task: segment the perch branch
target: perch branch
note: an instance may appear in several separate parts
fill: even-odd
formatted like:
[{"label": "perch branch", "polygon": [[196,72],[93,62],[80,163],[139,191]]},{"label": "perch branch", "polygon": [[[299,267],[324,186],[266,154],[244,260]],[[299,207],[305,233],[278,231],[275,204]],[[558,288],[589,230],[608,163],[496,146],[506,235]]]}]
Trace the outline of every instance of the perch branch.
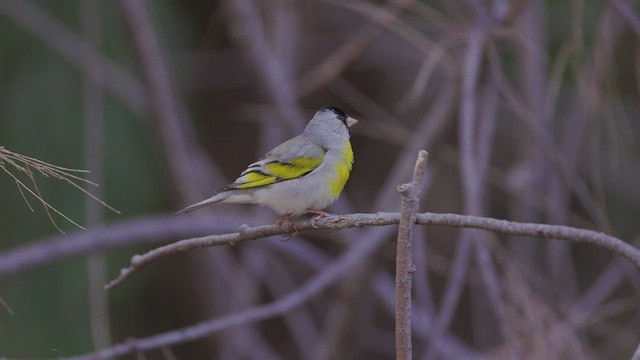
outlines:
[{"label": "perch branch", "polygon": [[[130,353],[137,351],[141,352],[193,341],[214,333],[247,324],[275,317],[284,314],[301,305],[319,294],[342,278],[346,272],[352,269],[361,262],[362,258],[371,255],[376,249],[376,238],[374,237],[369,241],[358,242],[351,248],[340,255],[338,259],[328,264],[311,279],[295,290],[269,303],[255,306],[220,317],[205,321],[189,326],[139,339],[132,339],[94,353],[69,358],[65,360],[82,360],[105,359]],[[334,217],[334,221],[341,217]]]},{"label": "perch branch", "polygon": [[[245,225],[241,226],[238,232],[219,235],[213,235],[183,240],[154,249],[142,255],[135,255],[132,259],[131,266],[122,270],[120,276],[105,286],[108,290],[120,284],[144,267],[155,261],[168,255],[181,253],[192,249],[223,245],[233,245],[247,241],[273,236],[318,229],[341,229],[366,226],[381,226],[399,224],[401,214],[380,212],[375,214],[360,213],[344,215],[332,215],[318,220],[313,224],[308,219],[286,224],[282,226],[270,225],[251,227]],[[591,230],[575,228],[567,226],[516,222],[485,217],[451,214],[427,213],[417,214],[416,224],[427,225],[440,225],[454,227],[476,228],[511,235],[558,239],[580,243],[589,243],[609,250],[627,259],[640,269],[640,251],[627,243],[613,236]]]},{"label": "perch branch", "polygon": [[[326,265],[324,269],[301,287],[275,301],[186,327],[138,339],[133,339],[93,353],[71,358],[76,360],[108,358],[138,351],[145,351],[192,341],[217,332],[249,323],[264,320],[285,313],[309,300],[337,281],[345,271],[349,270],[361,260],[362,253],[371,252],[371,242],[361,242],[341,256],[338,260]],[[443,225],[458,227],[472,227],[514,235],[556,238],[575,242],[595,244],[607,248],[628,259],[640,268],[640,252],[634,248],[618,239],[602,233],[563,226],[519,223],[489,218],[448,214],[423,213],[416,216],[416,224]],[[358,226],[380,226],[400,223],[400,213],[379,213],[373,214],[334,215],[317,221],[316,226],[323,228],[346,228]],[[285,234],[291,227],[264,226],[253,228],[243,227],[242,235],[236,233],[232,243],[237,243],[260,237],[260,233]],[[309,230],[313,228],[308,220],[295,223],[299,231]],[[210,237],[219,238],[224,235]]]}]

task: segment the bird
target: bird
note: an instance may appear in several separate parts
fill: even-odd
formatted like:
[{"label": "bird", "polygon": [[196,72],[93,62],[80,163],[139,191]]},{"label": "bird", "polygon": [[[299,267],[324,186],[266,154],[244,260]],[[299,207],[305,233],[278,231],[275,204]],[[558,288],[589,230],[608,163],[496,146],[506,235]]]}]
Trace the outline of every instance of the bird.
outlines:
[{"label": "bird", "polygon": [[235,181],[215,191],[211,197],[180,210],[177,214],[189,212],[216,203],[243,204],[255,204],[269,207],[282,216],[275,224],[280,224],[302,214],[315,214],[311,221],[314,225],[316,220],[330,214],[323,211],[338,198],[348,179],[354,163],[354,156],[350,139],[350,128],[358,122],[336,106],[324,106],[317,111],[301,134],[288,140],[271,150],[261,159],[250,164]]}]

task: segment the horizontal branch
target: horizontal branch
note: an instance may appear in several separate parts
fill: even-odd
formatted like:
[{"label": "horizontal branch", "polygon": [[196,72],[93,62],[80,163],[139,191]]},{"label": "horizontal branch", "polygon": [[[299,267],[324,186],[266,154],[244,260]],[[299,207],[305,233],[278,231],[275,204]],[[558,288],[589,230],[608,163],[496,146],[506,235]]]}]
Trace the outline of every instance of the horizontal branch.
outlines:
[{"label": "horizontal branch", "polygon": [[[136,255],[132,257],[131,266],[122,270],[119,276],[104,287],[110,289],[120,284],[137,272],[151,263],[166,256],[183,252],[193,249],[224,245],[234,245],[242,242],[279,235],[284,235],[316,229],[342,229],[354,227],[391,225],[399,223],[400,213],[386,213],[380,212],[375,214],[362,213],[343,215],[332,215],[318,220],[313,223],[308,219],[286,224],[282,226],[270,225],[251,227],[244,225],[240,227],[239,232],[186,239],[154,249],[142,255]],[[552,225],[515,222],[485,217],[431,213],[417,214],[416,224],[427,225],[438,225],[481,229],[511,235],[557,239],[580,243],[592,244],[609,250],[627,259],[640,269],[640,251],[618,238],[599,232],[560,225]]]},{"label": "horizontal branch", "polygon": [[369,241],[356,243],[338,256],[338,258],[325,265],[322,269],[306,282],[292,291],[269,303],[251,306],[245,309],[181,328],[137,339],[129,338],[124,342],[105,348],[93,353],[68,358],[64,360],[83,360],[108,359],[135,352],[142,353],[146,351],[167,347],[196,340],[224,330],[272,318],[286,313],[319,295],[329,287],[344,278],[344,274],[357,265],[361,263],[362,259],[372,254],[377,248],[381,238],[374,236]]},{"label": "horizontal branch", "polygon": [[235,227],[229,224],[237,223],[237,214],[225,215],[217,213],[211,216],[157,216],[119,222],[98,227],[85,231],[79,231],[65,235],[59,235],[51,237],[0,253],[0,279],[40,266],[67,259],[76,256],[143,244],[161,244],[189,237],[200,236],[218,231],[232,231]]}]

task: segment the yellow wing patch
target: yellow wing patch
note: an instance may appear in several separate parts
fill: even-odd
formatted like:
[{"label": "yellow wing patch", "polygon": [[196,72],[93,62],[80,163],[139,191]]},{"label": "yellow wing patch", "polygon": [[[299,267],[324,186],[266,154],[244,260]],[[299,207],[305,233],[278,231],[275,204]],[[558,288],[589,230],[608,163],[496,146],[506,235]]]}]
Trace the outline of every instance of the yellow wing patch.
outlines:
[{"label": "yellow wing patch", "polygon": [[262,186],[274,183],[276,182],[276,176],[268,175],[257,172],[251,172],[237,179],[235,183],[235,188],[245,189],[250,188]]},{"label": "yellow wing patch", "polygon": [[324,153],[322,156],[315,158],[304,158],[306,157],[297,158],[286,163],[273,162],[266,164],[266,166],[269,172],[279,178],[279,181],[294,179],[305,175],[316,169],[322,162],[324,158]]},{"label": "yellow wing patch", "polygon": [[318,167],[324,159],[324,153],[320,156],[315,158],[303,157],[297,158],[285,163],[281,163],[276,161],[264,164],[261,168],[249,172],[237,179],[233,185],[234,188],[245,189],[268,185],[274,183],[297,178],[307,175]]}]

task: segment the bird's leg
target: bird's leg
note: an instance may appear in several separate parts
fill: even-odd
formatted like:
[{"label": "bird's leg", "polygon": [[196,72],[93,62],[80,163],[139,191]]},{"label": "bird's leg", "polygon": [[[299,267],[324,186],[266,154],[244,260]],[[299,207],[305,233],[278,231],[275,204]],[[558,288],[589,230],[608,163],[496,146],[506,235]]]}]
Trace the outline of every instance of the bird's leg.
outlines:
[{"label": "bird's leg", "polygon": [[291,222],[292,217],[293,218],[292,214],[284,214],[281,218],[276,221],[275,225],[280,227],[287,223],[287,222]]},{"label": "bird's leg", "polygon": [[[284,214],[281,218],[277,220],[275,225],[281,227],[282,227],[287,223],[292,223],[293,214]],[[292,224],[292,231],[283,235],[283,237],[282,241],[287,241],[298,233],[298,231],[295,226],[295,225]]]},{"label": "bird's leg", "polygon": [[307,209],[305,212],[309,214],[316,214],[310,219],[310,223],[314,228],[318,228],[317,224],[316,226],[316,221],[324,217],[330,216],[333,214],[319,210],[311,209]]}]

